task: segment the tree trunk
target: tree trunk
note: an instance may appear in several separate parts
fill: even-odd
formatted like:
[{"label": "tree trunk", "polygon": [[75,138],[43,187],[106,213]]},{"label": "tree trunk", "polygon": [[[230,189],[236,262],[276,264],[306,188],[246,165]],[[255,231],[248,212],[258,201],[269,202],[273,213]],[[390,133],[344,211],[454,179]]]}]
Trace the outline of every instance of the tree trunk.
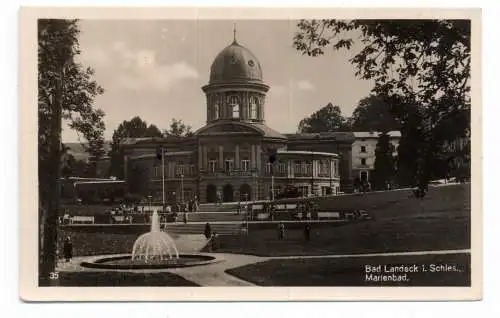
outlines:
[{"label": "tree trunk", "polygon": [[58,220],[60,205],[60,177],[61,155],[61,123],[62,101],[62,77],[56,83],[53,102],[51,106],[52,112],[50,130],[50,155],[48,159],[47,169],[48,167],[46,182],[40,183],[39,187],[46,187],[47,194],[47,202],[44,204],[42,224],[43,229],[42,244],[42,251],[39,275],[39,285],[44,286],[51,285],[50,276],[55,270],[57,262],[57,241]]}]

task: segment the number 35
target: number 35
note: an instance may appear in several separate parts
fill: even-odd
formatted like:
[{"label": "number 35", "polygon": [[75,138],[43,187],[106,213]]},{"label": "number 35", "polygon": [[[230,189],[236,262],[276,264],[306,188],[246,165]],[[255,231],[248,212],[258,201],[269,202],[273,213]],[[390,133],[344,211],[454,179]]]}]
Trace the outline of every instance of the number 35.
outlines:
[{"label": "number 35", "polygon": [[52,280],[57,280],[59,277],[59,273],[57,272],[50,272],[49,277]]}]

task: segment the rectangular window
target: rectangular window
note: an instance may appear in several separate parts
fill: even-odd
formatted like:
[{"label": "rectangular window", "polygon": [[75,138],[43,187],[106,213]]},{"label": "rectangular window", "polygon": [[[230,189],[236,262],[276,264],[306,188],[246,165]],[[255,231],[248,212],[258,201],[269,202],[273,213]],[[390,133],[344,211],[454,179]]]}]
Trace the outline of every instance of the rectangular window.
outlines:
[{"label": "rectangular window", "polygon": [[364,153],[366,152],[366,146],[361,146],[361,152]]},{"label": "rectangular window", "polygon": [[225,171],[227,172],[231,172],[233,169],[233,160],[231,159],[226,159],[225,162]]},{"label": "rectangular window", "polygon": [[284,174],[287,173],[287,164],[284,162],[280,162],[279,165],[278,170],[280,171],[278,172]]},{"label": "rectangular window", "polygon": [[266,163],[265,166],[265,172],[269,174],[270,174],[271,170],[271,165],[270,163]]},{"label": "rectangular window", "polygon": [[361,159],[361,164],[364,165],[366,165],[366,159],[364,158]]},{"label": "rectangular window", "polygon": [[244,171],[249,171],[250,163],[251,162],[247,159],[245,159],[241,161],[241,170]]},{"label": "rectangular window", "polygon": [[179,174],[179,176],[184,174],[185,173],[184,164],[178,164],[177,166],[176,173],[178,176]]},{"label": "rectangular window", "polygon": [[216,170],[217,161],[215,160],[209,160],[209,171],[211,172],[215,172]]},{"label": "rectangular window", "polygon": [[301,166],[300,162],[296,162],[295,165],[294,173],[296,174],[300,174],[300,170]]}]

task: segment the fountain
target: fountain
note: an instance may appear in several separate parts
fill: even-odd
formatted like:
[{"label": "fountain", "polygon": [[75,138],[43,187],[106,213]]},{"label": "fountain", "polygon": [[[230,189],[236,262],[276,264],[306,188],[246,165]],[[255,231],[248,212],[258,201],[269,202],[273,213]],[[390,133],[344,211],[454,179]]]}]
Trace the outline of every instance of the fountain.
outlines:
[{"label": "fountain", "polygon": [[152,215],[150,232],[141,235],[135,242],[132,251],[132,255],[131,257],[132,261],[137,260],[144,260],[146,263],[150,261],[169,259],[172,260],[174,255],[175,257],[174,261],[179,259],[179,254],[175,244],[171,237],[165,232],[160,230],[160,220],[156,208]]},{"label": "fountain", "polygon": [[139,236],[134,243],[131,254],[93,257],[88,260],[81,263],[81,266],[90,268],[107,269],[139,270],[150,269],[165,269],[178,267],[196,266],[210,264],[221,260],[213,256],[201,254],[179,254],[175,243],[171,236],[165,231],[161,231],[159,215],[155,209],[151,218],[151,224],[150,231]]}]

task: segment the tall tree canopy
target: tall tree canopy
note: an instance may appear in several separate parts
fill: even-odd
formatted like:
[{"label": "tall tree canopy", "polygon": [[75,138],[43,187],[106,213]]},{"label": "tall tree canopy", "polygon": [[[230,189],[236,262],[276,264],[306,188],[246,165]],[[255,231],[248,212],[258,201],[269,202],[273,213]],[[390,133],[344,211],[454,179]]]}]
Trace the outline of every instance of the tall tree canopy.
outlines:
[{"label": "tall tree canopy", "polygon": [[352,131],[372,131],[385,132],[395,130],[400,130],[400,124],[392,111],[392,104],[380,96],[371,95],[360,100],[350,119]]},{"label": "tall tree canopy", "polygon": [[393,149],[392,145],[390,141],[390,137],[387,133],[383,133],[379,136],[375,151],[375,156],[374,169],[372,177],[372,183],[374,189],[386,189],[386,184],[391,183],[395,172],[395,166],[393,154]]},{"label": "tall tree canopy", "polygon": [[87,151],[97,160],[103,153],[103,139],[104,125],[102,119],[104,114],[101,110],[94,107],[95,97],[103,93],[103,89],[93,80],[94,70],[90,68],[85,68],[74,59],[80,53],[78,40],[79,30],[77,20],[71,20],[39,19],[38,24],[38,124],[39,188],[39,213],[41,241],[40,246],[40,283],[45,284],[50,272],[54,270],[57,245],[57,219],[59,212],[59,187],[61,172],[61,157],[63,153],[61,138],[61,127],[62,119],[67,120],[70,129],[76,130],[88,143]]},{"label": "tall tree canopy", "polygon": [[192,129],[190,125],[186,125],[181,119],[177,120],[178,119],[173,118],[171,122],[169,130],[165,130],[164,133],[165,136],[174,136],[179,137],[192,136],[193,134]]},{"label": "tall tree canopy", "polygon": [[161,131],[154,125],[149,125],[139,117],[137,116],[128,121],[126,120],[121,123],[113,133],[112,140],[111,149],[109,154],[110,158],[110,175],[118,178],[123,179],[124,175],[124,159],[123,152],[120,147],[121,141],[125,138],[134,138],[157,137],[162,137]]},{"label": "tall tree canopy", "polygon": [[299,134],[300,133],[333,132],[342,131],[346,131],[350,130],[348,122],[346,118],[342,116],[341,111],[339,106],[335,106],[331,103],[328,104],[308,117],[303,119],[299,122],[298,129]]},{"label": "tall tree canopy", "polygon": [[[470,118],[470,73],[471,67],[470,20],[301,20],[298,24],[298,31],[294,38],[294,45],[297,50],[310,56],[323,55],[327,46],[336,49],[350,49],[359,48],[350,61],[356,67],[356,76],[375,82],[373,93],[393,101],[394,105],[408,105],[419,108],[421,119],[419,123],[425,147],[421,149],[418,170],[420,182],[426,182],[431,173],[432,165],[429,160],[438,156],[446,139],[467,136],[470,129],[470,120],[461,121],[452,127],[446,124],[458,118]],[[443,134],[444,124],[453,131]],[[354,45],[354,38],[359,39],[360,45]]]}]

